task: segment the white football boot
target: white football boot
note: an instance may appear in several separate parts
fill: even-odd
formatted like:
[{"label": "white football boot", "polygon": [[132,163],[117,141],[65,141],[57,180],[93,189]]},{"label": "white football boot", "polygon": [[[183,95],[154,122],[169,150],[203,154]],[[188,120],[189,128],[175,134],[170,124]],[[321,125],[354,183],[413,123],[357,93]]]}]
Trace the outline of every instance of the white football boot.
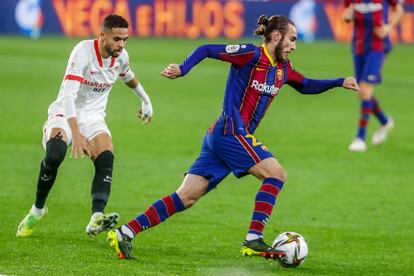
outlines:
[{"label": "white football boot", "polygon": [[350,151],[357,152],[365,152],[367,150],[367,146],[365,141],[358,137],[355,137],[351,143],[348,148]]},{"label": "white football boot", "polygon": [[391,130],[394,126],[394,122],[393,118],[389,117],[388,122],[384,125],[383,125],[376,131],[375,132],[372,138],[372,144],[375,145],[379,145],[383,143],[386,139],[388,135],[389,130]]},{"label": "white football boot", "polygon": [[85,230],[86,234],[90,236],[95,236],[104,231],[108,231],[113,229],[117,223],[119,219],[119,214],[113,212],[113,213],[106,214],[98,213],[94,213],[91,217],[91,219]]}]

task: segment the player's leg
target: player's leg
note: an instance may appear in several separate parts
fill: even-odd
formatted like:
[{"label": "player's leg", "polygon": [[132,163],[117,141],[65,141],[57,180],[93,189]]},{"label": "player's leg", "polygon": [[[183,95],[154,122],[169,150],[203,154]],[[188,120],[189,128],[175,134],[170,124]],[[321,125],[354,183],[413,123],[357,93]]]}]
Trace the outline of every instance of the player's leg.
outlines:
[{"label": "player's leg", "polygon": [[[44,144],[46,152],[45,157],[41,162],[37,184],[35,201],[30,211],[20,223],[17,230],[16,235],[22,237],[31,235],[34,227],[38,221],[40,221],[47,212],[47,208],[44,206],[49,193],[56,179],[58,169],[65,157],[67,146],[71,139],[68,136],[67,131],[70,136],[70,132],[65,124],[64,118],[54,118],[50,122],[46,123],[46,127],[44,131]],[[55,126],[61,126],[63,127],[52,127]]]},{"label": "player's leg", "polygon": [[269,249],[270,246],[263,241],[263,233],[265,226],[269,220],[275,206],[277,197],[287,179],[287,174],[279,163],[275,158],[271,157],[263,160],[249,169],[249,173],[257,177],[262,183],[256,195],[253,212],[249,228],[241,249],[242,253],[248,255],[261,255],[265,257],[281,257],[276,253],[279,253]]},{"label": "player's leg", "polygon": [[364,152],[367,148],[365,140],[366,138],[366,130],[369,120],[370,115],[372,111],[372,103],[371,99],[373,92],[373,84],[367,80],[372,77],[369,76],[370,72],[370,59],[368,54],[363,55],[354,55],[354,69],[356,78],[359,84],[360,90],[358,95],[360,102],[360,116],[358,124],[357,134],[356,135],[351,143],[348,148],[351,151],[360,152]]},{"label": "player's leg", "polygon": [[358,93],[361,104],[360,109],[360,116],[359,125],[356,137],[357,137],[364,141],[366,140],[366,131],[370,117],[371,112],[372,114],[373,107],[372,98],[374,90],[374,85],[365,81],[361,81],[359,84],[360,88],[360,90]]},{"label": "player's leg", "polygon": [[131,237],[133,237],[138,233],[150,228],[164,221],[169,217],[194,205],[197,200],[204,195],[208,187],[209,181],[205,178],[201,176],[192,174],[187,174],[177,191],[156,201],[152,204],[141,214],[127,224],[130,231]]},{"label": "player's leg", "polygon": [[[389,130],[393,128],[394,124],[393,118],[387,116],[380,106],[378,101],[373,95],[371,99],[372,103],[372,114],[377,118],[380,123],[380,127],[375,132],[372,138],[372,144],[377,145],[382,144],[386,139],[388,135]],[[381,79],[381,71],[385,58],[385,54],[381,52],[375,52],[377,53],[372,53],[373,57],[371,58],[370,67],[370,76],[376,76],[376,83],[380,83]]]},{"label": "player's leg", "polygon": [[112,180],[113,165],[114,159],[112,138],[108,132],[102,132],[91,139],[90,142],[92,146],[91,153],[91,158],[94,162],[95,172],[91,187],[92,206],[91,211],[91,217],[90,221],[86,227],[86,233],[90,236],[94,236],[104,231],[112,229],[116,224],[120,216],[116,213],[103,214],[110,195]]},{"label": "player's leg", "polygon": [[384,112],[383,112],[379,106],[378,102],[376,100],[374,96],[373,98],[373,105],[374,113],[377,117],[380,122],[380,126],[374,133],[372,139],[372,144],[375,145],[379,145],[383,143],[386,139],[388,135],[389,130],[391,130],[394,126],[394,119],[391,117],[387,117]]},{"label": "player's leg", "polygon": [[132,220],[115,230],[108,233],[108,240],[113,248],[114,247],[120,259],[132,259],[132,247],[131,243],[133,238],[139,233],[157,225],[173,215],[190,207],[201,197],[206,193],[210,182],[205,178],[201,176],[187,173],[182,184],[177,191],[158,200],[152,204],[142,213]]},{"label": "player's leg", "polygon": [[373,114],[376,116],[380,123],[380,127],[374,132],[372,139],[372,144],[375,145],[379,145],[383,143],[386,139],[388,135],[389,130],[393,128],[394,126],[394,120],[393,118],[386,115],[382,110],[375,96],[372,97],[373,107]]},{"label": "player's leg", "polygon": [[214,138],[214,146],[217,150],[215,152],[232,171],[236,177],[241,177],[248,174],[253,174],[262,181],[262,183],[256,195],[254,209],[250,225],[249,230],[242,244],[241,253],[244,255],[254,255],[268,257],[279,257],[279,252],[277,252],[270,246],[265,243],[263,237],[263,229],[271,214],[278,194],[281,189],[286,178],[286,173],[264,144],[249,133],[248,135],[223,136]]},{"label": "player's leg", "polygon": [[382,109],[376,97],[374,95],[372,98],[372,114],[374,114],[380,123],[382,125],[386,125],[388,122],[389,118]]},{"label": "player's leg", "polygon": [[120,258],[132,258],[131,251],[131,241],[137,234],[141,232],[157,225],[173,215],[191,207],[204,195],[219,184],[229,173],[230,171],[222,161],[218,159],[212,151],[207,147],[206,136],[203,140],[203,145],[199,156],[189,169],[181,185],[177,191],[158,200],[152,204],[142,213],[135,218],[114,231],[108,232],[108,240],[113,248],[114,247]]}]

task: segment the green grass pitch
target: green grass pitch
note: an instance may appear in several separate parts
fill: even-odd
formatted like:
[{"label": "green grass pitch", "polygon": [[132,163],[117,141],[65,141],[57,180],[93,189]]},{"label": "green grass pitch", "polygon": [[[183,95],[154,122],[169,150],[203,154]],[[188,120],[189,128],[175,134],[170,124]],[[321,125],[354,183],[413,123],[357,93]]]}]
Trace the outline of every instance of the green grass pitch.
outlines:
[{"label": "green grass pitch", "polygon": [[[383,71],[384,82],[375,90],[382,107],[395,118],[396,126],[385,145],[378,147],[370,146],[365,154],[349,153],[347,147],[356,132],[359,104],[355,93],[342,89],[336,89],[321,95],[311,96],[301,95],[286,85],[281,91],[255,134],[276,156],[288,173],[289,179],[279,197],[272,217],[266,228],[265,238],[269,243],[282,231],[300,232],[307,240],[310,252],[307,261],[295,269],[283,268],[273,261],[240,256],[239,249],[250,220],[254,197],[260,182],[250,176],[238,180],[231,175],[191,209],[173,217],[161,225],[139,235],[133,242],[136,261],[120,261],[108,246],[104,234],[92,239],[83,234],[90,215],[90,185],[93,175],[93,165],[88,159],[76,160],[66,158],[60,169],[57,180],[48,200],[49,212],[30,238],[15,238],[15,232],[18,224],[33,203],[38,169],[44,153],[41,144],[42,126],[46,118],[48,105],[55,99],[65,68],[69,53],[78,40],[57,37],[35,40],[13,37],[0,37],[0,177],[0,274],[77,275],[158,275],[162,274],[209,275],[414,275],[414,150],[413,137],[414,111],[412,45],[397,45],[388,58]],[[112,191],[107,210],[120,212],[122,222],[127,222],[159,198],[175,190],[181,183],[183,174],[197,156],[203,135],[220,111],[226,77],[229,65],[219,61],[205,60],[186,77],[172,81],[160,77],[161,70],[169,63],[179,63],[198,45],[207,42],[198,40],[152,39],[131,38],[127,45],[133,69],[152,98],[155,112],[152,124],[144,126],[134,117],[140,102],[130,90],[120,82],[112,89],[107,110],[107,123],[112,132],[115,146],[115,164]],[[296,52],[290,55],[295,68],[309,77],[324,78],[353,75],[349,45],[330,42],[318,42],[314,44],[298,43]],[[377,120],[370,120],[369,137],[378,126]]]}]

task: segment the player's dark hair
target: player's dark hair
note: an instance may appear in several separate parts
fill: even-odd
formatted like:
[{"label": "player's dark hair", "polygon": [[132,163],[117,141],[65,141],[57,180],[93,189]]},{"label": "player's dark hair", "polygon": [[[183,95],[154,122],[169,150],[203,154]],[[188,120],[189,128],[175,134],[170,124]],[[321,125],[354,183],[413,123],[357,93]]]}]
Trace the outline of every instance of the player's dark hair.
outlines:
[{"label": "player's dark hair", "polygon": [[271,41],[271,33],[275,30],[279,31],[281,34],[283,38],[288,31],[289,25],[291,25],[295,26],[294,22],[287,17],[286,16],[278,15],[271,16],[269,19],[266,15],[261,15],[258,19],[257,23],[258,25],[257,29],[255,30],[254,34],[258,36],[262,36],[264,41],[267,42]]},{"label": "player's dark hair", "polygon": [[129,24],[122,16],[112,14],[105,17],[103,22],[102,25],[102,29],[105,30],[109,30],[113,28],[128,28]]}]

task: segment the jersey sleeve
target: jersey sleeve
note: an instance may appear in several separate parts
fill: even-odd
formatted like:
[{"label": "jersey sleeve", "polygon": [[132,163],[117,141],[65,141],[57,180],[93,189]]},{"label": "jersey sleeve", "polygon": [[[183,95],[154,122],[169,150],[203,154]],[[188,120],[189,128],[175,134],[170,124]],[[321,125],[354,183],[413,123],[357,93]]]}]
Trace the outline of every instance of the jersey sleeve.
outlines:
[{"label": "jersey sleeve", "polygon": [[65,74],[64,80],[72,80],[82,82],[84,77],[84,73],[86,72],[87,65],[88,67],[89,60],[86,47],[84,42],[79,42],[72,51],[70,55]]},{"label": "jersey sleeve", "polygon": [[240,67],[248,63],[254,57],[255,51],[257,47],[252,44],[238,44],[234,45],[212,44],[207,44],[198,47],[186,58],[180,66],[181,72],[183,76],[187,74],[193,67],[206,58],[211,58],[220,60],[228,62],[236,66]]},{"label": "jersey sleeve", "polygon": [[77,92],[84,78],[84,74],[86,71],[89,61],[87,50],[85,42],[80,42],[75,46],[70,55],[67,66],[64,78],[61,87],[60,92],[62,96],[62,102],[64,110],[65,115],[67,118],[76,117],[76,113],[75,100],[77,96]]},{"label": "jersey sleeve", "polygon": [[307,78],[300,73],[293,69],[293,67],[289,60],[288,62],[287,60],[286,65],[287,76],[286,83],[302,94],[317,94],[322,93],[332,88],[342,86],[345,78],[327,79],[313,79]]},{"label": "jersey sleeve", "polygon": [[352,0],[344,0],[344,5],[345,7],[349,7],[352,2]]},{"label": "jersey sleeve", "polygon": [[286,70],[287,76],[286,83],[295,88],[301,85],[303,82],[305,78],[302,74],[297,71],[293,69],[292,63],[289,61],[287,61],[286,64]]},{"label": "jersey sleeve", "polygon": [[401,4],[404,2],[401,0],[387,0],[390,6],[393,7],[398,6],[396,5]]},{"label": "jersey sleeve", "polygon": [[132,80],[135,76],[134,72],[131,69],[129,63],[129,56],[125,49],[123,51],[123,56],[122,65],[120,69],[119,78],[125,83],[126,83]]}]

